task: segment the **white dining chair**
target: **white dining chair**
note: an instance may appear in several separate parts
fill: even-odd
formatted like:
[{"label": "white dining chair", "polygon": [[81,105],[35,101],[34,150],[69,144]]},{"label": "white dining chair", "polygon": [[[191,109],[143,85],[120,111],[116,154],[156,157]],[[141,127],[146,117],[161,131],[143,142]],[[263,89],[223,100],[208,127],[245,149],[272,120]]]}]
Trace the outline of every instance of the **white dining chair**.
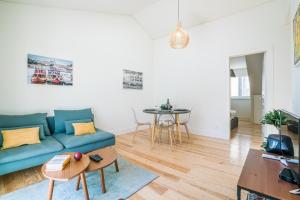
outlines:
[{"label": "white dining chair", "polygon": [[135,140],[136,134],[139,132],[145,132],[145,130],[140,130],[139,127],[146,126],[150,127],[149,128],[150,135],[152,138],[151,134],[152,126],[151,122],[142,122],[138,120],[135,109],[133,108],[131,108],[134,118],[134,119],[136,126],[135,132],[133,136],[132,141],[133,143]]},{"label": "white dining chair", "polygon": [[187,125],[189,122],[191,115],[192,109],[188,109],[191,111],[188,113],[184,115],[186,116],[182,118],[181,116],[179,124],[182,126],[184,126],[189,140],[190,136],[190,133],[188,127],[188,125]]},{"label": "white dining chair", "polygon": [[175,139],[175,131],[174,133],[175,124],[174,117],[171,115],[165,114],[158,116],[158,126],[159,130],[158,132],[159,136],[159,141],[161,141],[161,137],[163,133],[164,130],[167,130],[168,135],[169,139],[169,141],[171,149],[173,148],[173,144]]}]

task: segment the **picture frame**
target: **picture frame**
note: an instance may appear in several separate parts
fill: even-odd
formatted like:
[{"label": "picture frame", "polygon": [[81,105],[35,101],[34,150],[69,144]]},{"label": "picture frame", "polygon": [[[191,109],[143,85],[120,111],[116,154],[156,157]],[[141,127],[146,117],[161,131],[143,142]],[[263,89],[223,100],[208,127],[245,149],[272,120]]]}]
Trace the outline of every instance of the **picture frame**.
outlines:
[{"label": "picture frame", "polygon": [[123,70],[123,89],[133,89],[142,90],[143,88],[143,74],[144,73],[135,71],[124,69]]},{"label": "picture frame", "polygon": [[299,4],[293,20],[293,33],[294,51],[294,63],[297,67],[299,65],[300,57],[300,6]]},{"label": "picture frame", "polygon": [[48,57],[38,55],[28,54],[27,57],[27,79],[29,84],[50,85],[65,85],[72,86],[73,84],[73,62],[68,60]]}]

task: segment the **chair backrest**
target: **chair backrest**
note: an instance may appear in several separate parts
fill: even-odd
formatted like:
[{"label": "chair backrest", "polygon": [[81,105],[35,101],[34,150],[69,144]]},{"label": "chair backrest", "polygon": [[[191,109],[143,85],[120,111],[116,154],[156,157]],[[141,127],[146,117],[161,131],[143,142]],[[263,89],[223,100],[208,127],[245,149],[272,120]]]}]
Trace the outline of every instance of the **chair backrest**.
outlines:
[{"label": "chair backrest", "polygon": [[162,114],[158,115],[158,121],[170,120],[175,122],[175,119],[173,115],[171,114]]},{"label": "chair backrest", "polygon": [[186,117],[180,117],[180,121],[183,122],[187,122],[185,123],[189,122],[191,116],[192,110],[192,108],[188,109],[190,110],[190,112],[186,114],[183,115]]}]

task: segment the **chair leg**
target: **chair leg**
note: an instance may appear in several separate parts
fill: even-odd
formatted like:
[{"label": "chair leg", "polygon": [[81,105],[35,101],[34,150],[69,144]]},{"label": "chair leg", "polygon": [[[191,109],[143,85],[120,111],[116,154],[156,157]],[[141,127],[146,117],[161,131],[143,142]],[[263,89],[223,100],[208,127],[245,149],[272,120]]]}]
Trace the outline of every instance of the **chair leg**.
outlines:
[{"label": "chair leg", "polygon": [[139,125],[137,125],[135,131],[135,132],[132,139],[132,143],[134,143],[136,135],[137,135]]},{"label": "chair leg", "polygon": [[189,140],[190,136],[189,131],[187,124],[184,124],[188,138]]},{"label": "chair leg", "polygon": [[173,126],[172,129],[174,133],[174,136],[175,140],[179,140],[179,134],[178,136],[176,129],[175,131],[175,126]]},{"label": "chair leg", "polygon": [[161,126],[159,128],[158,135],[159,133],[158,138],[159,143],[161,143],[161,139],[162,131],[163,130]]},{"label": "chair leg", "polygon": [[168,127],[168,133],[170,142],[171,150],[173,146],[173,140],[172,142],[173,138],[172,140],[172,134],[170,130],[170,127]]},{"label": "chair leg", "polygon": [[156,132],[155,134],[156,128],[156,124],[154,123],[152,127],[151,133],[151,137],[152,147],[153,148],[155,141],[155,136]]},{"label": "chair leg", "polygon": [[172,137],[174,141],[174,143],[176,143],[176,139],[177,141],[174,129],[174,126],[172,126],[171,129]]},{"label": "chair leg", "polygon": [[152,142],[152,126],[150,124],[149,126],[150,138]]}]

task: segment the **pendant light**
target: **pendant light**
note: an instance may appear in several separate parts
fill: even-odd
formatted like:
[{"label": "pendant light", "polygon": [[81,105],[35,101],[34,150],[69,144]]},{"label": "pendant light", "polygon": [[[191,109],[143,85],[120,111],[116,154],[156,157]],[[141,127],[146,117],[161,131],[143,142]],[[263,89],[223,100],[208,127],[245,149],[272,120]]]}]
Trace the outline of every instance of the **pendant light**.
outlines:
[{"label": "pendant light", "polygon": [[178,1],[178,17],[176,31],[171,34],[170,42],[170,46],[175,49],[180,49],[184,48],[188,45],[189,41],[189,34],[184,30],[183,29],[180,20],[179,16],[180,8],[179,0]]}]

